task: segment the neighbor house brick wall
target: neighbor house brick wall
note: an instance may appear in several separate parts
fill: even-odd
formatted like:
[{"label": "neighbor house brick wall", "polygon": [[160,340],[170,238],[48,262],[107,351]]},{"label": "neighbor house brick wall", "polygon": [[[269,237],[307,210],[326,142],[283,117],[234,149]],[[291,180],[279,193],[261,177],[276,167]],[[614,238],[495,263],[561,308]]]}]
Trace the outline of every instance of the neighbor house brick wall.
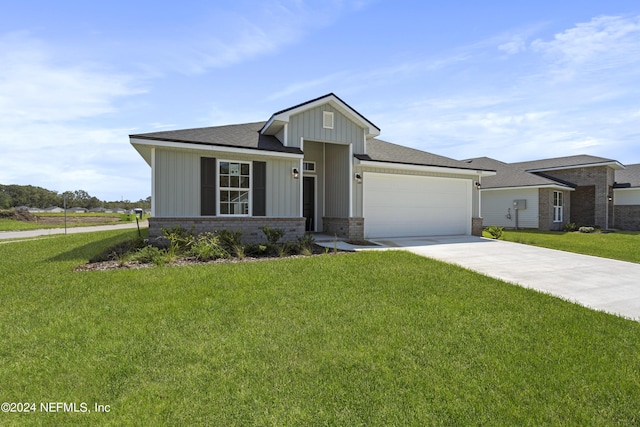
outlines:
[{"label": "neighbor house brick wall", "polygon": [[[593,224],[577,224],[580,225],[595,225],[606,229],[613,224],[608,224],[611,214],[610,206],[611,202],[607,199],[610,193],[614,182],[615,171],[611,168],[607,166],[598,166],[596,167],[588,167],[547,171],[543,172],[542,175],[558,179],[572,184],[578,187],[585,187],[594,186],[593,191],[577,191],[572,200],[574,218],[579,220],[574,222],[580,222],[581,218],[590,219],[593,214]],[[593,196],[593,202],[589,199]],[[592,209],[593,213],[589,212]]]},{"label": "neighbor house brick wall", "polygon": [[345,218],[343,217],[323,217],[323,232],[332,235],[353,240],[364,240],[364,218],[360,217]]},{"label": "neighbor house brick wall", "polygon": [[565,223],[572,221],[572,193],[569,191],[561,191],[563,195],[563,220],[560,222],[554,222],[554,205],[553,207],[554,192],[560,190],[556,190],[547,188],[541,188],[539,191],[539,229],[547,231],[554,230],[554,231],[561,230]]},{"label": "neighbor house brick wall", "polygon": [[261,228],[265,226],[284,230],[285,234],[281,241],[292,241],[305,234],[305,218],[239,217],[182,217],[178,218],[152,217],[149,220],[149,239],[163,237],[162,228],[170,228],[178,225],[187,231],[191,231],[195,234],[225,230],[233,231],[242,230],[242,243],[258,243],[265,242],[266,238]]},{"label": "neighbor house brick wall", "polygon": [[614,228],[625,230],[640,230],[640,205],[620,205],[614,207]]}]

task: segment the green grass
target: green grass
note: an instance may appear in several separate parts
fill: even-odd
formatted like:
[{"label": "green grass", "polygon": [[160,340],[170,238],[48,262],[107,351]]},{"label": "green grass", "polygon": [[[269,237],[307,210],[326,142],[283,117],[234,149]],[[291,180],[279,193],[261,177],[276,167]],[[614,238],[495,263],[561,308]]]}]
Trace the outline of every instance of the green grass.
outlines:
[{"label": "green grass", "polygon": [[78,273],[72,270],[108,246],[136,234],[130,231],[79,234],[0,245],[0,402],[83,402],[110,405],[110,413],[0,413],[0,425],[417,425],[638,425],[640,421],[640,323],[598,312],[432,260],[401,252],[365,252],[262,262]]},{"label": "green grass", "polygon": [[587,233],[571,232],[558,232],[530,230],[505,230],[502,237],[503,240],[560,250],[632,262],[640,263],[640,232]]},{"label": "green grass", "polygon": [[[129,214],[95,213],[74,213],[72,214],[67,214],[68,221],[67,228],[82,227],[98,225],[102,225],[117,224],[130,221],[135,221],[135,214]],[[64,223],[56,224],[45,224],[38,222],[29,222],[13,220],[13,219],[0,218],[0,231],[18,231],[38,229],[60,228],[64,228]],[[112,218],[112,221],[101,221],[82,223],[72,223],[71,219],[75,217],[83,218],[92,217],[101,217]],[[63,218],[65,213],[38,213],[37,216],[42,217],[50,217]],[[144,217],[148,218],[149,214]]]},{"label": "green grass", "polygon": [[45,225],[34,222],[27,222],[14,220],[12,219],[0,218],[0,231],[18,231],[38,229],[54,228],[58,228],[58,226],[49,224]]}]

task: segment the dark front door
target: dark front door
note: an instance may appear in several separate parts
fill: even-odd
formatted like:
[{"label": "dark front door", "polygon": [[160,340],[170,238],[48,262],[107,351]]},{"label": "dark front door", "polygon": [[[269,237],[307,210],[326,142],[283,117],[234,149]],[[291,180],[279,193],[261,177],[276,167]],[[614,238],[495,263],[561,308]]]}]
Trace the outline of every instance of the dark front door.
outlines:
[{"label": "dark front door", "polygon": [[303,177],[303,215],[306,219],[305,231],[315,231],[315,177]]}]

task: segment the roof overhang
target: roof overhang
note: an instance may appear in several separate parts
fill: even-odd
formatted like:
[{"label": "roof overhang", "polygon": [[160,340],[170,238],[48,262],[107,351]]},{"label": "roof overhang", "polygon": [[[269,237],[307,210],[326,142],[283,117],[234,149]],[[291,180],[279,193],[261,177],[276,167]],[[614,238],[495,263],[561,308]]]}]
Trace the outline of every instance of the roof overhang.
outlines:
[{"label": "roof overhang", "polygon": [[575,191],[575,189],[571,187],[553,184],[547,184],[545,185],[518,186],[508,187],[482,188],[480,190],[484,192],[495,191],[518,190],[529,189],[550,189],[566,191]]},{"label": "roof overhang", "polygon": [[162,140],[145,139],[137,138],[130,138],[130,142],[150,166],[151,164],[151,156],[152,148],[164,148],[186,150],[194,150],[204,152],[220,152],[236,154],[242,154],[284,158],[299,159],[303,159],[303,152],[297,153],[274,151],[237,147],[232,147],[217,145],[182,142]]},{"label": "roof overhang", "polygon": [[492,176],[497,175],[495,171],[468,169],[442,166],[409,164],[366,160],[361,160],[354,158],[356,167],[372,167],[386,169],[390,169],[429,172],[452,174],[474,176]]},{"label": "roof overhang", "polygon": [[330,105],[350,118],[365,130],[365,137],[370,138],[375,137],[380,135],[380,129],[375,125],[334,94],[332,93],[321,97],[273,114],[261,130],[260,133],[268,135],[275,135],[285,124],[289,123],[290,117],[310,109],[326,104]]},{"label": "roof overhang", "polygon": [[527,169],[526,172],[532,173],[549,171],[569,169],[573,169],[589,167],[596,167],[607,166],[612,168],[615,170],[622,170],[627,168],[623,165],[617,161],[608,161],[606,162],[602,162],[586,164],[581,164],[565,166],[561,166],[545,168]]}]

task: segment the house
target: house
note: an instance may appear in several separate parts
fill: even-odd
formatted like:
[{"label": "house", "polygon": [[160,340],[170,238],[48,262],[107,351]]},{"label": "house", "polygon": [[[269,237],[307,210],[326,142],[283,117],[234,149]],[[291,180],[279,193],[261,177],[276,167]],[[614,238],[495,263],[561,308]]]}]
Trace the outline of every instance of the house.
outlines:
[{"label": "house", "polygon": [[613,189],[613,197],[614,209],[613,213],[614,219],[614,227],[626,230],[640,230],[640,164],[633,164],[631,165],[626,165],[625,169],[616,171]]},{"label": "house", "polygon": [[267,121],[232,125],[130,135],[130,142],[151,167],[152,216],[149,220],[149,237],[159,236],[161,229],[177,225],[200,232],[222,229],[241,230],[246,241],[257,241],[263,238],[260,228],[266,225],[284,230],[288,240],[309,232],[322,232],[351,239],[408,236],[481,234],[482,224],[479,214],[479,195],[475,182],[496,173],[466,163],[377,139],[381,129],[332,93],[274,113]]},{"label": "house", "polygon": [[[620,203],[629,203],[624,206],[640,206],[637,196],[640,192],[640,179],[632,173],[636,168],[628,169],[616,160],[586,155],[578,155],[509,164],[485,157],[466,160],[467,164],[482,168],[491,167],[497,171],[497,175],[484,178],[482,182],[482,204],[481,213],[486,226],[494,225],[512,228],[537,228],[543,230],[559,230],[568,222],[584,225],[596,226],[604,229],[615,228],[628,229],[633,220],[634,207],[621,208]],[[620,211],[618,218],[626,218],[627,224],[616,223],[616,211]],[[621,184],[625,179],[629,181],[623,189]],[[623,197],[624,191],[628,191],[629,197]]]},{"label": "house", "polygon": [[50,213],[60,213],[64,212],[64,209],[56,206],[52,206],[47,208],[43,211]]},{"label": "house", "polygon": [[78,207],[67,208],[67,213],[87,213],[88,211],[86,208]]}]

